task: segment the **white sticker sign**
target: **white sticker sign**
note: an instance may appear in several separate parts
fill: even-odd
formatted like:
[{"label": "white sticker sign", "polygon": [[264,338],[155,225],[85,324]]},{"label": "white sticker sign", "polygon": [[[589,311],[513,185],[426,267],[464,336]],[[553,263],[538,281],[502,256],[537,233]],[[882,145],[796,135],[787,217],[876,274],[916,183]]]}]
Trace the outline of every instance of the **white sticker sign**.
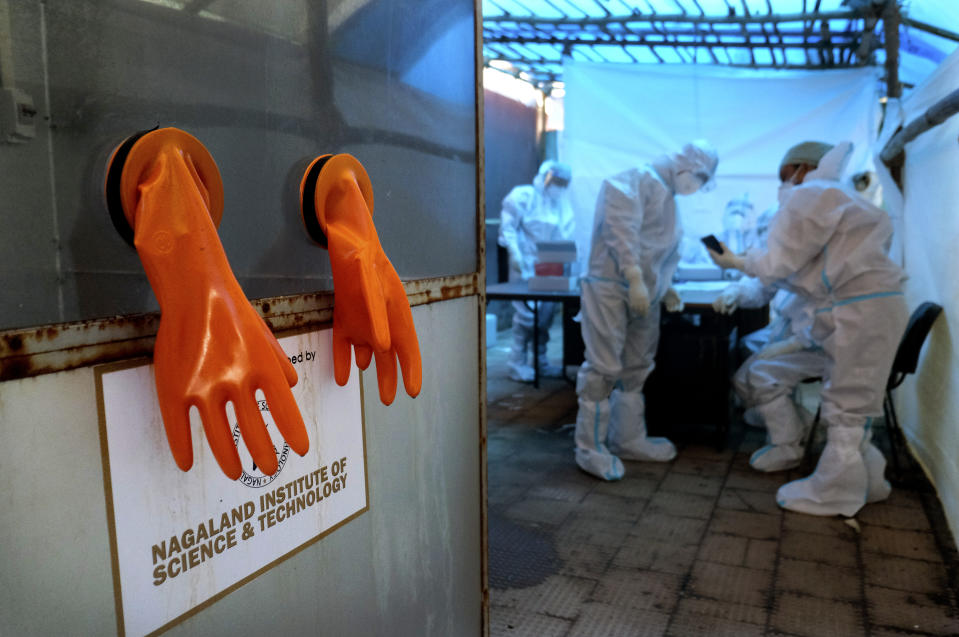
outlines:
[{"label": "white sticker sign", "polygon": [[157,401],[152,365],[146,362],[101,366],[96,374],[108,509],[110,514],[118,619],[120,634],[143,635],[159,631],[237,587],[368,509],[365,445],[359,376],[355,367],[345,388],[334,384],[329,329],[278,340],[293,363],[300,379],[292,390],[309,434],[310,449],[303,458],[292,451],[279,435],[262,394],[256,397],[278,455],[279,471],[265,476],[255,465],[241,438],[231,409],[227,410],[243,468],[242,476],[234,482],[222,473],[208,446],[199,420],[191,413],[195,465],[187,472],[178,470],[168,446]]}]

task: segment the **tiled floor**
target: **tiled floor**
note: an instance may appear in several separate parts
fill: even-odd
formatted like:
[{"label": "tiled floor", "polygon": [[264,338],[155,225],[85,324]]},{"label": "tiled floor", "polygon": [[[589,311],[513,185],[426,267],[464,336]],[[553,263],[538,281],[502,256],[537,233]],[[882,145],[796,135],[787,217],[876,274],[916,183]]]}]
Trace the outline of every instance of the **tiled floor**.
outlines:
[{"label": "tiled floor", "polygon": [[[821,518],[780,511],[773,498],[777,487],[800,473],[761,475],[748,467],[748,453],[762,444],[762,432],[734,423],[728,447],[722,451],[693,439],[679,443],[679,457],[667,464],[626,462],[626,478],[613,484],[599,481],[578,470],[572,458],[576,397],[573,386],[562,380],[543,380],[539,389],[506,379],[507,332],[499,333],[498,344],[488,349],[488,506],[492,636],[558,636],[828,636],[959,635],[956,552],[934,495],[927,488],[895,489],[888,502],[866,506],[857,517],[858,531],[839,518]],[[551,360],[559,360],[558,337],[550,343]]]}]

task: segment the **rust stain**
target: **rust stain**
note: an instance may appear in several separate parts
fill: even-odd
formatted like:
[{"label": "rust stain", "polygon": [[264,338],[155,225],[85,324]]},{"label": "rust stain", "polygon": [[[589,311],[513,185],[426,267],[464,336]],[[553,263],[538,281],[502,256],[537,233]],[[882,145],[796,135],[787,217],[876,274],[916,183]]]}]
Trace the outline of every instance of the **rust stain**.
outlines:
[{"label": "rust stain", "polygon": [[452,286],[442,286],[440,289],[441,297],[443,300],[447,300],[463,296],[463,285],[456,285]]},{"label": "rust stain", "polygon": [[[155,337],[160,321],[159,312],[85,320],[75,322],[0,331],[0,381],[29,377],[152,354]],[[253,305],[269,316],[266,324],[275,332],[327,327],[332,319],[334,296],[332,291],[322,291],[252,300]],[[404,285],[411,305],[421,305],[479,294],[477,273],[408,281]]]},{"label": "rust stain", "polygon": [[152,354],[154,337],[142,337],[119,343],[115,342],[69,348],[62,350],[32,355],[28,354],[0,357],[0,382],[51,373]]},{"label": "rust stain", "polygon": [[15,359],[7,359],[0,361],[0,381],[10,380],[35,375],[39,372],[32,372],[29,360],[25,358],[19,358]]}]

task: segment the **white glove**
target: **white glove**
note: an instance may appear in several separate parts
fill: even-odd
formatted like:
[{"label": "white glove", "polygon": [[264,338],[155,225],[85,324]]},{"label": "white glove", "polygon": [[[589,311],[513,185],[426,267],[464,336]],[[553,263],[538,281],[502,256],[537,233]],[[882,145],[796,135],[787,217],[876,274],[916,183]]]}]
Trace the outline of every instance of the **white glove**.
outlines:
[{"label": "white glove", "polygon": [[665,308],[668,312],[681,312],[684,308],[684,304],[678,292],[674,287],[670,287],[664,295],[662,301]]},{"label": "white glove", "polygon": [[738,307],[740,290],[738,284],[733,283],[726,287],[717,297],[713,302],[712,306],[715,311],[722,314],[732,314]]},{"label": "white glove", "polygon": [[519,249],[517,245],[515,244],[508,249],[511,261],[516,265],[520,272],[520,275],[523,280],[527,280],[532,277],[534,273],[533,268],[525,264]]},{"label": "white glove", "polygon": [[795,336],[790,338],[767,345],[756,354],[757,358],[762,359],[769,359],[774,358],[792,353],[797,352],[803,349],[802,343]]},{"label": "white glove", "polygon": [[631,311],[641,316],[645,316],[649,312],[650,302],[648,289],[642,279],[642,272],[638,266],[629,266],[624,272],[626,278],[628,282],[628,304]]}]

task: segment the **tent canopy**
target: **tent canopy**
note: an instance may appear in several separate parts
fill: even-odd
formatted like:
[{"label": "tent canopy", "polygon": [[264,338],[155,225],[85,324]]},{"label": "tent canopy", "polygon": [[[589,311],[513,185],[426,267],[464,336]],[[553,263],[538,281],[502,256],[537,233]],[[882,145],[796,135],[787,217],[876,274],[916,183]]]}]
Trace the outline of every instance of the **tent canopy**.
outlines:
[{"label": "tent canopy", "polygon": [[[486,65],[522,78],[549,93],[562,81],[563,60],[620,64],[702,64],[765,69],[833,69],[892,65],[906,91],[930,74],[959,44],[959,3],[947,0],[582,0],[483,0],[484,57]],[[894,51],[894,59],[887,59],[887,51]]]}]

